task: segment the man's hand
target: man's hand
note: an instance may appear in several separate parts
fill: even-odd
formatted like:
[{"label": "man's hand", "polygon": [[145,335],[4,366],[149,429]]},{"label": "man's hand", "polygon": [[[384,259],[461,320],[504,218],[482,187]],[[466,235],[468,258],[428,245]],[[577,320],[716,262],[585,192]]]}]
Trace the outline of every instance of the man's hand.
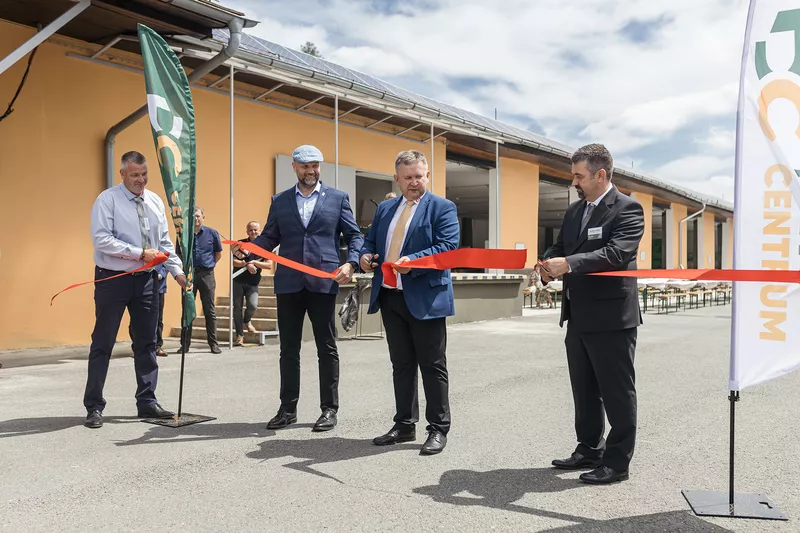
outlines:
[{"label": "man's hand", "polygon": [[[187,279],[185,275],[186,274],[180,274],[175,277],[175,281],[178,283],[181,288],[186,288],[187,286]],[[191,289],[186,289],[189,290]]]},{"label": "man's hand", "polygon": [[256,274],[257,272],[257,267],[252,263],[247,263],[247,268],[248,272],[252,274]]},{"label": "man's hand", "polygon": [[350,263],[345,263],[339,267],[338,272],[335,278],[335,281],[340,284],[344,284],[349,283],[352,278],[354,271],[354,266]]},{"label": "man's hand", "polygon": [[230,249],[232,253],[236,253],[239,252],[242,256],[246,256],[249,252],[246,251],[241,249],[241,245],[239,244],[232,244]]},{"label": "man's hand", "polygon": [[[411,267],[400,267],[397,266],[393,267],[396,272],[400,274],[406,274],[411,271]],[[410,260],[408,256],[405,256],[401,258],[394,264],[399,264],[409,262]]]},{"label": "man's hand", "polygon": [[549,259],[543,262],[543,271],[552,279],[554,279],[569,273],[570,268],[566,258],[561,257]]},{"label": "man's hand", "polygon": [[548,275],[544,268],[540,268],[539,271],[541,278],[542,282],[544,283],[548,283],[554,280],[553,279],[553,278]]},{"label": "man's hand", "polygon": [[147,264],[155,259],[159,252],[158,250],[152,249],[146,249],[143,251],[143,255],[142,260],[144,260]]},{"label": "man's hand", "polygon": [[379,255],[377,254],[363,254],[360,259],[360,263],[361,269],[365,272],[369,273],[379,266],[377,262]]}]

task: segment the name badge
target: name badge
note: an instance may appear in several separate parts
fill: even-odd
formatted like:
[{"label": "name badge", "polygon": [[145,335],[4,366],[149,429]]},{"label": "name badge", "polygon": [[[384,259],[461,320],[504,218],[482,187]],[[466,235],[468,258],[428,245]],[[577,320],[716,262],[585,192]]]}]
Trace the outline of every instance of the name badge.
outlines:
[{"label": "name badge", "polygon": [[596,227],[594,228],[589,228],[588,231],[588,240],[593,240],[602,239],[602,227]]}]

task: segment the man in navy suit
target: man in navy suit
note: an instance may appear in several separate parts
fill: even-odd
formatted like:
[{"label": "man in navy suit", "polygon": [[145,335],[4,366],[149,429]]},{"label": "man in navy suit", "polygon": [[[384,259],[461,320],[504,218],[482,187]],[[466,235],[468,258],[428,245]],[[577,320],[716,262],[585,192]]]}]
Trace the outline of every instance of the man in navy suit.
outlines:
[{"label": "man in navy suit", "polygon": [[[264,231],[252,243],[271,251],[280,244],[280,255],[308,266],[328,272],[340,269],[335,280],[318,278],[278,265],[274,278],[274,288],[277,299],[278,323],[280,338],[281,405],[276,416],[269,421],[267,429],[280,429],[296,422],[300,385],[300,350],[304,319],[307,312],[311,322],[317,347],[319,367],[321,415],[314,426],[313,431],[326,431],[334,428],[337,422],[338,399],[339,361],[336,343],[335,306],[339,284],[349,282],[358,265],[359,251],[363,243],[363,237],[355,220],[346,193],[326,186],[320,180],[320,166],[323,161],[323,154],[316,147],[305,145],[294,150],[292,166],[298,178],[297,185],[273,197]],[[348,243],[347,261],[340,266],[338,245],[340,233]]]},{"label": "man in navy suit", "polygon": [[404,263],[418,258],[456,249],[459,242],[459,226],[455,204],[426,190],[430,173],[425,155],[414,150],[401,152],[396,159],[394,178],[402,192],[402,196],[380,203],[361,252],[360,265],[365,272],[374,271],[369,313],[375,313],[380,309],[386,332],[393,374],[396,409],[393,428],[386,434],[373,439],[373,444],[381,446],[416,440],[415,425],[419,418],[417,372],[421,371],[427,405],[426,412],[428,437],[421,450],[424,455],[438,454],[444,449],[451,422],[448,394],[448,373],[446,363],[446,317],[455,314],[452,284],[449,270],[416,269],[396,267],[396,280],[385,279],[379,266],[381,262]]}]

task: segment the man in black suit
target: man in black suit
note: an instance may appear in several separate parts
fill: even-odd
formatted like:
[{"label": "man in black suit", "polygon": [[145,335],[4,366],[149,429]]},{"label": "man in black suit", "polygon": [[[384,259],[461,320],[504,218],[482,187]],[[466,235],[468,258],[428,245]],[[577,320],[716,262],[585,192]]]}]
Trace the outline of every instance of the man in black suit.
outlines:
[{"label": "man in black suit", "polygon": [[[572,156],[573,185],[581,199],[567,208],[556,244],[548,251],[542,274],[545,283],[563,275],[565,299],[563,303],[560,324],[568,321],[565,343],[575,407],[575,425],[579,445],[570,458],[551,462],[557,468],[574,470],[594,468],[580,476],[581,481],[594,484],[606,484],[628,479],[628,469],[634,450],[636,430],[636,402],[634,358],[638,326],[642,324],[636,278],[588,276],[584,274],[608,271],[635,270],[638,249],[645,227],[642,205],[618,191],[612,184],[613,159],[604,145],[590,144],[579,149]],[[608,438],[604,440],[604,407],[611,427]]]}]

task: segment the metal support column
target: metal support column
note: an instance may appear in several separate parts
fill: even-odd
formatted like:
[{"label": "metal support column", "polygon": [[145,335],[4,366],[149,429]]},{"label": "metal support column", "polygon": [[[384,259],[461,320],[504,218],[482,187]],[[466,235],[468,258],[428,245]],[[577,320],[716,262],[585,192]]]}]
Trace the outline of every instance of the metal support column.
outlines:
[{"label": "metal support column", "polygon": [[[229,76],[230,82],[230,202],[229,239],[234,240],[234,137],[234,103],[235,99],[234,84],[234,67],[230,65],[230,72]],[[229,301],[229,349],[233,348],[234,327],[233,312],[234,307],[233,272],[233,254],[229,253],[229,291],[230,296]]]},{"label": "metal support column", "polygon": [[335,145],[335,167],[334,188],[339,189],[339,100],[338,95],[335,95],[334,100],[334,105]]},{"label": "metal support column", "polygon": [[435,143],[434,134],[434,126],[435,125],[431,124],[431,133],[430,137],[431,149],[430,174],[431,174],[430,180],[431,190],[435,195],[434,186],[434,175],[435,166],[434,159],[435,161],[434,147],[435,149],[434,141]]},{"label": "metal support column", "polygon": [[22,58],[54,34],[91,5],[91,0],[80,0],[80,2],[68,10],[49,24],[36,34],[0,61],[0,75]]}]

